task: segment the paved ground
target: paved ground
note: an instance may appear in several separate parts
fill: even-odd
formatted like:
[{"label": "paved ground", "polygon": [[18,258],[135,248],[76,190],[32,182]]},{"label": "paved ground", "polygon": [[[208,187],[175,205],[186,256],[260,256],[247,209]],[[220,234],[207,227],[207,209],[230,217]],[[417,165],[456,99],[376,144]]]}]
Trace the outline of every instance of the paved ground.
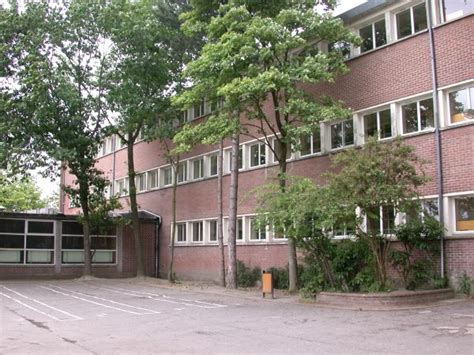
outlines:
[{"label": "paved ground", "polygon": [[119,280],[95,280],[87,281],[0,281],[0,354],[137,354],[170,352],[199,353],[260,353],[413,354],[474,354],[474,301],[457,302],[420,309],[376,312],[321,308],[316,305],[298,303],[296,297],[284,297],[262,300],[258,293],[227,291],[216,288],[182,287],[167,287],[155,281]]}]

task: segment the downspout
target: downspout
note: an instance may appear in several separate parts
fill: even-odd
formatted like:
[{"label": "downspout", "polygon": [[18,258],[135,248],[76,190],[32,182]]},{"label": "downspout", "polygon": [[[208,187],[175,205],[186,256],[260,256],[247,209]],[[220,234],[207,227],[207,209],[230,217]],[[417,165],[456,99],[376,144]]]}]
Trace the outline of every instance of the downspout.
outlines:
[{"label": "downspout", "polygon": [[159,241],[159,233],[161,225],[161,218],[157,218],[155,221],[155,267],[155,271],[154,273],[156,278],[159,278],[159,254],[160,250]]},{"label": "downspout", "polygon": [[443,197],[444,193],[443,182],[442,153],[440,125],[439,103],[438,100],[438,88],[437,67],[434,38],[433,25],[432,3],[431,0],[426,0],[426,4],[428,24],[428,31],[430,50],[430,54],[432,77],[433,105],[433,111],[435,127],[435,144],[436,166],[436,179],[438,199],[439,218],[441,223],[440,248],[440,276],[445,277],[445,240],[444,235],[445,231],[444,226],[444,201]]},{"label": "downspout", "polygon": [[110,196],[114,196],[115,194],[115,182],[116,172],[115,174],[116,167],[116,163],[117,139],[117,135],[114,135],[113,140],[113,153],[112,172],[112,181],[110,189]]}]

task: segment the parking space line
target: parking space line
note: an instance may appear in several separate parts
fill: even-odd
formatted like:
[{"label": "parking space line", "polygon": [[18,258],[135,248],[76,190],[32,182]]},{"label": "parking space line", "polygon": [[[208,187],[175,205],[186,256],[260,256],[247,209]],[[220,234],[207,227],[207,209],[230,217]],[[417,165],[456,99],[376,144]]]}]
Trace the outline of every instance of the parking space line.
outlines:
[{"label": "parking space line", "polygon": [[158,314],[162,312],[152,310],[150,309],[139,307],[134,306],[119,302],[100,297],[87,294],[81,292],[75,291],[58,286],[53,285],[49,285],[52,287],[63,290],[65,291],[83,296],[92,298],[107,302],[118,305],[131,308],[134,309],[147,312],[143,314]]},{"label": "parking space line", "polygon": [[49,305],[36,299],[27,296],[16,291],[6,287],[2,285],[3,288],[19,296],[39,304],[43,306],[51,309],[64,314],[76,320],[81,320],[84,318],[82,318],[70,313],[57,308]]},{"label": "parking space line", "polygon": [[60,319],[51,315],[48,314],[25,303],[22,302],[8,295],[1,292],[0,291],[0,295],[1,295],[15,302],[20,304],[25,307],[30,309],[38,313],[48,317],[54,320],[60,321]]},{"label": "parking space line", "polygon": [[[220,304],[201,301],[195,300],[184,299],[180,298],[146,292],[140,291],[129,290],[121,288],[112,288],[96,286],[97,287],[105,289],[110,291],[115,292],[121,293],[137,297],[139,297],[143,295],[147,296],[151,299],[158,301],[184,305],[194,307],[202,308],[207,309],[224,308],[229,306]],[[194,303],[188,303],[190,302],[196,302]]]},{"label": "parking space line", "polygon": [[143,315],[143,313],[140,313],[119,308],[107,305],[93,301],[76,296],[62,292],[53,289],[48,287],[42,286],[40,286],[40,287],[51,291],[55,293],[61,294],[65,296],[67,296],[87,302],[93,304],[107,308],[116,310],[131,314],[138,315]]}]

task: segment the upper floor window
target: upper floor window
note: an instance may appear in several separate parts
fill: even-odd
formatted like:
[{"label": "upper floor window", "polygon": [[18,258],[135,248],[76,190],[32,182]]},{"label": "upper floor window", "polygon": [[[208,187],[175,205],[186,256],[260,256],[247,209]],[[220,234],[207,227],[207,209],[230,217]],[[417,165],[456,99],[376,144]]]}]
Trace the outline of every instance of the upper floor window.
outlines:
[{"label": "upper floor window", "polygon": [[209,221],[209,241],[212,242],[216,242],[217,240],[217,222],[216,220],[213,220]]},{"label": "upper floor window", "polygon": [[125,179],[118,180],[116,183],[116,192],[119,196],[123,196],[128,195],[128,186],[129,188],[128,178],[123,178]]},{"label": "upper floor window", "polygon": [[158,187],[158,169],[154,169],[156,170],[149,171],[148,174],[148,187],[149,189],[153,189]]},{"label": "upper floor window", "polygon": [[397,33],[398,40],[423,30],[427,28],[427,15],[425,6],[424,2],[420,4],[409,8],[401,12],[396,15]]},{"label": "upper floor window", "polygon": [[193,222],[192,225],[192,241],[195,242],[203,242],[203,222],[201,221],[197,222]]},{"label": "upper floor window", "polygon": [[203,99],[198,104],[194,105],[194,116],[193,116],[195,119],[204,115],[205,113],[205,100]]},{"label": "upper floor window", "polygon": [[349,43],[341,42],[334,42],[328,44],[328,52],[338,52],[346,59],[350,58],[351,54],[351,48]]},{"label": "upper floor window", "polygon": [[187,162],[183,162],[179,164],[178,169],[178,174],[177,179],[178,183],[184,182],[187,181]]},{"label": "upper floor window", "polygon": [[450,111],[451,123],[455,123],[463,121],[467,119],[474,119],[474,86],[462,89],[455,91],[449,93],[449,109]]},{"label": "upper floor window", "polygon": [[202,157],[197,159],[192,162],[193,172],[193,179],[199,179],[204,177],[204,160]]},{"label": "upper floor window", "polygon": [[402,126],[404,134],[416,132],[421,131],[434,126],[433,106],[433,102],[432,97],[428,99],[418,101],[408,104],[402,106]]},{"label": "upper floor window", "polygon": [[258,225],[256,219],[254,218],[253,217],[250,221],[251,227],[251,231],[250,240],[266,240],[266,230],[264,226],[262,229],[262,227]]},{"label": "upper floor window", "polygon": [[[243,147],[241,146],[239,147],[238,160],[238,168],[239,170],[243,168]],[[230,172],[232,168],[232,152],[231,149],[228,153],[229,169]]]},{"label": "upper floor window", "polygon": [[176,224],[176,238],[177,242],[186,242],[187,240],[186,227],[186,223],[180,223]]},{"label": "upper floor window", "polygon": [[214,154],[209,157],[209,176],[214,176],[218,174],[218,155],[216,154]]},{"label": "upper floor window", "polygon": [[359,34],[362,39],[362,45],[360,49],[361,53],[368,51],[386,44],[387,42],[385,19],[381,20],[364,27],[359,30]]},{"label": "upper floor window", "polygon": [[468,14],[474,12],[474,0],[443,0],[443,5],[444,17],[446,21],[448,21]]},{"label": "upper floor window", "polygon": [[[282,154],[281,151],[281,145],[280,141],[275,138],[273,141],[273,148],[275,152],[275,153],[273,156],[273,162],[275,162],[275,163],[279,161],[278,158],[280,158]],[[286,156],[286,160],[292,159],[291,158],[291,145],[289,144],[287,145]]]},{"label": "upper floor window", "polygon": [[137,174],[137,175],[135,179],[136,189],[138,192],[145,191],[147,186],[146,183],[146,174],[144,173]]},{"label": "upper floor window", "polygon": [[331,124],[330,128],[331,130],[331,148],[334,149],[347,146],[354,144],[354,130],[353,119],[342,121],[337,123]]},{"label": "upper floor window", "polygon": [[313,131],[313,133],[309,135],[308,134],[300,136],[300,155],[303,156],[318,153],[322,152],[321,151],[321,136],[320,131],[321,130],[317,129]]},{"label": "upper floor window", "polygon": [[392,136],[391,118],[391,114],[390,109],[380,111],[366,115],[364,117],[364,122],[365,136],[367,137],[374,136],[380,139],[388,138]]},{"label": "upper floor window", "polygon": [[162,172],[163,172],[162,177],[163,175],[163,186],[167,186],[172,184],[173,183],[172,178],[172,167],[170,166],[165,168],[164,168]]},{"label": "upper floor window", "polygon": [[457,231],[474,231],[474,197],[464,197],[462,198],[456,198],[455,201],[456,230]]},{"label": "upper floor window", "polygon": [[250,148],[250,166],[253,167],[263,165],[267,164],[266,163],[266,154],[265,150],[266,147],[264,143],[256,143],[258,144],[251,145]]}]

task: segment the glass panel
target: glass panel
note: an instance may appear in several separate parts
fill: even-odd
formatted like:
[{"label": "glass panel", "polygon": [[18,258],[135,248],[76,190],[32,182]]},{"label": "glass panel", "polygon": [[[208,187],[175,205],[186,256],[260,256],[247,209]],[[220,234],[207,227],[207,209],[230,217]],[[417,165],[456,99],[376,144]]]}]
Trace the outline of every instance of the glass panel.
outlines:
[{"label": "glass panel", "polygon": [[377,136],[377,113],[375,113],[368,115],[364,116],[364,120],[365,132],[366,137]]},{"label": "glass panel", "polygon": [[470,231],[474,230],[474,197],[468,197],[466,198],[459,198],[455,200],[456,220],[456,231]]},{"label": "glass panel", "polygon": [[250,150],[251,160],[251,164],[249,164],[253,167],[254,166],[258,166],[260,161],[259,158],[260,158],[259,153],[259,144],[255,145],[252,145]]},{"label": "glass panel", "polygon": [[194,179],[198,179],[203,177],[203,160],[202,158],[194,161],[193,162],[193,177]]},{"label": "glass panel", "polygon": [[412,31],[411,26],[411,22],[410,9],[408,9],[396,15],[397,29],[397,35],[399,39],[405,37],[409,35],[411,35]]},{"label": "glass panel", "polygon": [[148,173],[148,181],[149,187],[150,189],[158,187],[158,170],[154,170],[149,172]]},{"label": "glass panel", "polygon": [[27,243],[26,247],[30,249],[54,249],[54,236],[44,236],[28,235],[27,238]]},{"label": "glass panel", "polygon": [[313,153],[317,153],[321,152],[321,138],[320,131],[321,130],[317,129],[313,131],[312,137],[313,149]]},{"label": "glass panel", "polygon": [[193,242],[199,242],[203,241],[203,223],[201,222],[194,222],[193,225]]},{"label": "glass panel", "polygon": [[0,263],[10,263],[14,264],[23,263],[23,257],[24,253],[23,251],[15,250],[0,250]]},{"label": "glass panel", "polygon": [[165,168],[163,172],[163,183],[165,186],[168,185],[172,184],[172,169],[170,166],[169,168]]},{"label": "glass panel", "polygon": [[447,21],[466,15],[474,11],[474,0],[444,0],[443,2],[445,13],[445,17]]},{"label": "glass panel", "polygon": [[426,100],[420,101],[420,112],[421,128],[422,130],[427,128],[434,127],[434,122],[433,105],[433,101],[432,99],[428,99]]},{"label": "glass panel", "polygon": [[83,235],[83,228],[82,224],[75,222],[62,222],[62,234],[68,234],[79,235]]},{"label": "glass panel", "polygon": [[209,240],[212,241],[217,241],[217,221],[210,221],[209,225],[210,231],[210,235]]},{"label": "glass panel", "polygon": [[362,39],[361,52],[362,53],[370,50],[374,48],[373,38],[372,29],[372,24],[370,25],[360,29],[359,34]]},{"label": "glass panel", "polygon": [[366,220],[367,224],[367,232],[371,234],[376,234],[374,235],[380,234],[380,210],[377,206],[373,208],[366,211],[367,216]]},{"label": "glass panel", "polygon": [[265,240],[266,238],[266,233],[264,228],[260,229],[257,228],[255,219],[252,219],[251,222],[252,228],[251,235],[251,239],[254,240]]},{"label": "glass panel", "polygon": [[427,15],[424,2],[414,7],[413,6],[414,23],[415,29],[415,33],[423,30],[427,28]]},{"label": "glass panel", "polygon": [[452,123],[460,122],[466,118],[472,118],[474,117],[471,113],[471,117],[466,117],[469,113],[470,106],[468,95],[468,89],[461,90],[449,93],[449,100],[451,119]]},{"label": "glass panel", "polygon": [[350,44],[348,43],[340,42],[336,42],[334,43],[329,43],[328,46],[328,51],[331,52],[339,52],[345,59],[350,58]]},{"label": "glass panel", "polygon": [[115,263],[115,252],[113,251],[95,251],[92,256],[92,262],[95,263]]},{"label": "glass panel", "polygon": [[0,219],[0,233],[24,233],[25,231],[25,221],[23,220],[7,219]]},{"label": "glass panel", "polygon": [[84,262],[84,252],[82,251],[63,251],[62,254],[62,263],[68,264],[70,263],[75,264],[79,264]]},{"label": "glass panel", "polygon": [[187,167],[186,163],[180,163],[178,167],[178,176],[177,178],[178,182],[185,182],[187,179]]},{"label": "glass panel", "polygon": [[402,115],[403,133],[409,133],[418,131],[418,127],[417,106],[417,102],[406,105],[402,105]]},{"label": "glass panel", "polygon": [[243,220],[242,218],[238,218],[237,221],[237,228],[236,239],[239,240],[243,240]]},{"label": "glass panel", "polygon": [[210,176],[214,176],[218,174],[218,156],[216,155],[212,155],[210,158]]},{"label": "glass panel", "polygon": [[387,138],[392,136],[391,121],[391,114],[390,109],[379,112],[380,132],[380,138]]},{"label": "glass panel", "polygon": [[300,138],[300,143],[301,147],[300,154],[302,156],[308,155],[312,153],[311,148],[311,136],[309,135],[301,135]]},{"label": "glass panel", "polygon": [[353,122],[352,120],[348,120],[343,122],[344,126],[344,144],[345,146],[354,144],[354,135]]},{"label": "glass panel", "polygon": [[22,235],[0,235],[0,248],[24,248],[24,236]]},{"label": "glass panel", "polygon": [[[278,158],[276,158],[281,156],[281,144],[279,141],[275,140],[274,141],[274,147],[276,154],[273,159],[274,162],[278,162]],[[287,146],[286,156],[286,160],[290,159],[291,155],[291,151],[290,146]],[[263,152],[265,148],[266,147],[263,147]],[[263,164],[265,164],[264,162]]]},{"label": "glass panel", "polygon": [[64,237],[63,235],[62,240],[62,249],[83,249],[84,247],[84,238],[82,237]]},{"label": "glass panel", "polygon": [[182,224],[177,224],[177,241],[180,242],[185,242],[186,240],[186,224],[184,223],[180,223]]},{"label": "glass panel", "polygon": [[343,142],[342,133],[342,123],[337,123],[339,124],[335,124],[331,125],[331,148],[335,149],[336,148],[342,147]]},{"label": "glass panel", "polygon": [[386,206],[382,208],[382,220],[383,234],[392,234],[394,228],[395,220],[395,212],[393,207],[388,207]]},{"label": "glass panel", "polygon": [[431,200],[426,200],[422,201],[422,205],[423,213],[436,219],[439,220],[439,216],[438,201],[435,199]]},{"label": "glass panel", "polygon": [[53,262],[54,251],[27,251],[27,258],[26,262],[30,264],[38,263],[41,264],[52,264]]},{"label": "glass panel", "polygon": [[92,237],[91,240],[91,249],[100,249],[115,250],[116,248],[116,238],[114,237]]},{"label": "glass panel", "polygon": [[385,21],[384,19],[375,23],[374,22],[375,38],[375,47],[379,47],[386,44],[387,43],[386,36],[386,32]]}]

